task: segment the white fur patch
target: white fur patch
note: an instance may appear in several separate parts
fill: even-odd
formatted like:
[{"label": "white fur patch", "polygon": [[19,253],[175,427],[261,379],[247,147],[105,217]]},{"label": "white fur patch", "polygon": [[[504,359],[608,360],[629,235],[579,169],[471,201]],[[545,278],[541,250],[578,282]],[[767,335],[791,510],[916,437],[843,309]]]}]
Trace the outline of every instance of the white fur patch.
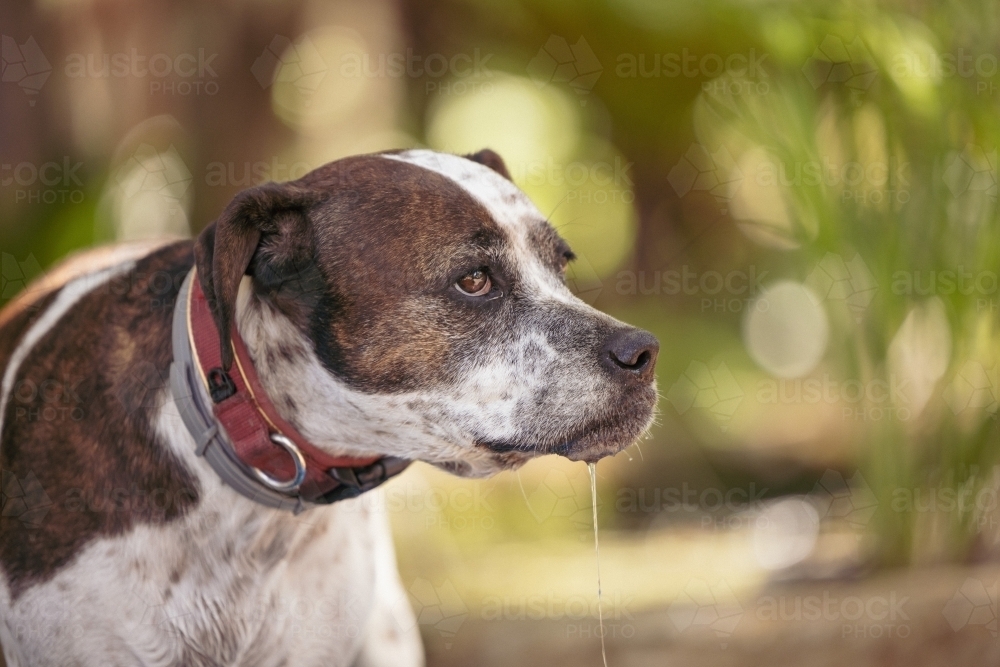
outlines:
[{"label": "white fur patch", "polygon": [[568,304],[582,304],[550,270],[546,268],[531,249],[528,234],[530,226],[546,219],[525,194],[513,183],[488,167],[463,157],[426,150],[410,150],[395,154],[384,154],[383,157],[425,168],[452,180],[487,209],[493,219],[507,233],[522,279],[530,285],[531,290],[538,299],[549,299]]}]

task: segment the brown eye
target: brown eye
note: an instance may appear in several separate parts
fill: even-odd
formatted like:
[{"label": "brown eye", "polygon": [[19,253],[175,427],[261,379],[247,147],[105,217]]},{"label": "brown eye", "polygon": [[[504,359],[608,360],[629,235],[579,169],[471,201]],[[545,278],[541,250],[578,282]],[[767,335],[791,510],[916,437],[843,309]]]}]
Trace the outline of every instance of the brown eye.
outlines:
[{"label": "brown eye", "polygon": [[576,259],[576,255],[571,251],[567,250],[561,255],[560,260],[559,272],[564,275],[568,267],[569,263]]},{"label": "brown eye", "polygon": [[481,296],[490,292],[492,285],[490,278],[483,270],[476,270],[464,276],[456,283],[456,287],[462,292],[471,296]]}]

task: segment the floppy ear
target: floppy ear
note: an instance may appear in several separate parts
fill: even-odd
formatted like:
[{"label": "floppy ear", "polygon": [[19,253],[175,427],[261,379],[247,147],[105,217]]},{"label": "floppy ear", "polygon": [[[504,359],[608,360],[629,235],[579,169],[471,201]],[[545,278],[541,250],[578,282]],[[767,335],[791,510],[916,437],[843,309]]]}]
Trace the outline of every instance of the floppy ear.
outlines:
[{"label": "floppy ear", "polygon": [[228,204],[220,217],[200,234],[195,244],[195,258],[201,285],[212,312],[220,338],[220,346],[223,369],[228,370],[232,365],[231,330],[234,325],[235,307],[239,286],[264,235],[278,233],[282,220],[302,219],[306,214],[306,209],[317,200],[316,194],[290,184],[267,183],[241,192]]},{"label": "floppy ear", "polygon": [[497,153],[490,149],[483,149],[478,152],[464,156],[468,159],[488,167],[501,175],[508,180],[513,180],[502,158]]}]

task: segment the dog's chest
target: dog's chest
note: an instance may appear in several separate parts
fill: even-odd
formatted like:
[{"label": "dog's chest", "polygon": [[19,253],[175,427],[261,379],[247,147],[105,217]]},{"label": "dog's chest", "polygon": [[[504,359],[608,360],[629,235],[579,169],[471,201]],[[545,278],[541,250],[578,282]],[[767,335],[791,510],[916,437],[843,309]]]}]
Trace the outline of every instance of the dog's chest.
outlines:
[{"label": "dog's chest", "polygon": [[[101,538],[87,545],[73,562],[48,581],[27,590],[11,605],[8,616],[23,665],[118,664],[206,666],[347,665],[359,651],[371,613],[376,575],[374,554],[386,544],[384,518],[370,513],[362,498],[308,511],[300,515],[265,508],[231,491],[207,467],[190,461],[199,486],[198,503],[180,519],[157,525],[142,524],[122,535]],[[180,456],[192,456],[195,444],[184,428],[173,401],[166,400],[154,423],[165,444]],[[115,511],[110,505],[84,507],[82,511]]]},{"label": "dog's chest", "polygon": [[96,664],[193,665],[347,665],[359,646],[371,611],[374,578],[372,522],[367,513],[346,503],[292,519],[287,515],[266,515],[228,494],[226,507],[213,506],[211,490],[196,511],[183,520],[166,526],[141,528],[126,536],[99,540],[87,548],[76,563],[50,581],[27,592],[12,609],[16,628],[61,627],[61,636],[45,638],[22,636],[25,664],[69,664],[81,650],[81,641],[89,645],[85,652]]},{"label": "dog's chest", "polygon": [[[182,278],[190,267],[190,247],[179,243],[146,257],[75,279],[17,320],[18,343],[0,346],[0,437],[4,481],[13,474],[45,493],[44,521],[8,512],[0,518],[0,642],[10,667],[60,665],[345,665],[373,644],[396,651],[388,665],[419,662],[419,638],[397,576],[385,516],[365,510],[372,498],[351,499],[296,515],[263,507],[229,489],[195,452],[196,444],[181,419],[165,379],[170,360],[169,311],[150,309],[143,280],[154,275]],[[55,376],[69,378],[84,409],[78,421],[49,422],[31,416],[41,410],[13,389],[48,383]],[[409,633],[380,632],[379,620],[387,617],[376,593],[388,584],[392,600],[404,603],[391,614]]]}]

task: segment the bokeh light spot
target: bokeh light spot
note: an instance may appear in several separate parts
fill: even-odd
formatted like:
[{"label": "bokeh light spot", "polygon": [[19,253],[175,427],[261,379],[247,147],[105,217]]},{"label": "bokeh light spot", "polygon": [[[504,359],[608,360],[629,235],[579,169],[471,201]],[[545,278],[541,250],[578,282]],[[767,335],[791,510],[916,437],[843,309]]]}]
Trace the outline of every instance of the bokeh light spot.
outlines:
[{"label": "bokeh light spot", "polygon": [[768,504],[756,521],[753,533],[754,553],[760,566],[769,570],[778,570],[787,568],[803,560],[812,552],[819,534],[819,516],[815,507],[804,498],[785,498]]},{"label": "bokeh light spot", "polygon": [[829,332],[828,320],[819,298],[805,285],[791,281],[783,281],[767,287],[749,307],[743,325],[744,342],[751,357],[763,368],[775,376],[786,378],[801,377],[813,369],[825,353]]}]

